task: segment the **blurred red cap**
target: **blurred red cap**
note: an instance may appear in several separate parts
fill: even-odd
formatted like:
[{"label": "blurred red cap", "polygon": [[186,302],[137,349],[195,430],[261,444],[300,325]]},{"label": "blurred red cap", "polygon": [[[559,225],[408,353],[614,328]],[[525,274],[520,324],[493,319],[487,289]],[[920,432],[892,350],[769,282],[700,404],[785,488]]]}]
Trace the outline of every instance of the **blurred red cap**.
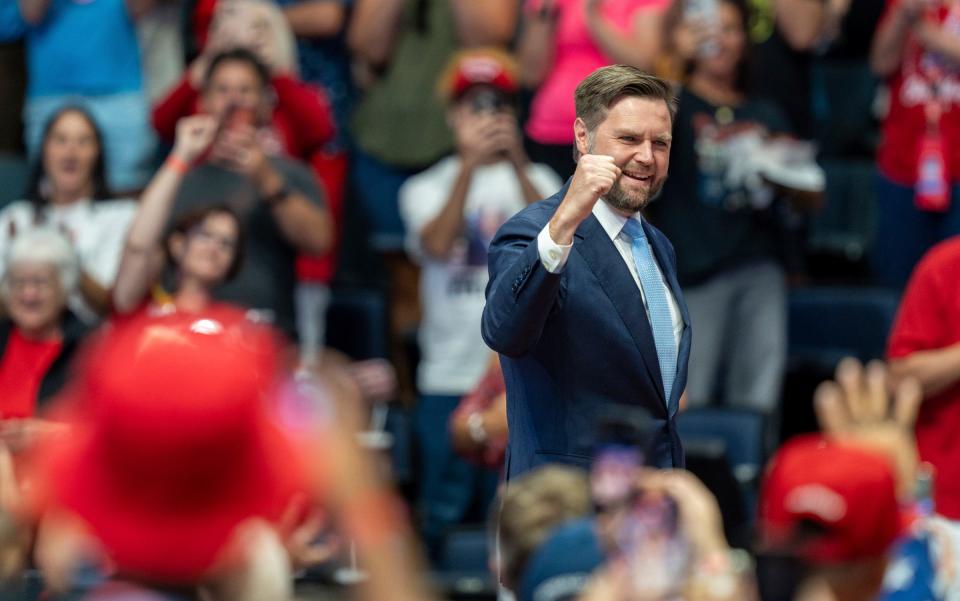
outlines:
[{"label": "blurred red cap", "polygon": [[135,319],[110,329],[84,359],[86,368],[68,397],[74,405],[76,423],[70,436],[52,449],[52,457],[46,462],[49,503],[69,509],[86,521],[120,572],[143,577],[154,582],[196,582],[215,562],[239,523],[254,516],[277,521],[292,498],[307,488],[303,458],[288,437],[275,425],[266,402],[275,384],[276,355],[272,336],[261,327],[236,317],[236,310],[195,315],[176,314]]},{"label": "blurred red cap", "polygon": [[[769,549],[794,554],[807,561],[819,564],[839,563],[856,560],[883,557],[903,530],[905,519],[897,502],[894,470],[889,460],[882,454],[853,445],[829,440],[819,435],[810,435],[797,438],[785,444],[770,462],[761,492],[760,505],[760,526],[763,545]],[[814,528],[803,528],[804,521],[812,524]]]},{"label": "blurred red cap", "polygon": [[461,51],[453,55],[440,79],[439,90],[442,97],[447,100],[459,98],[469,88],[476,85],[489,85],[507,94],[515,94],[518,88],[518,69],[515,61],[508,53],[496,48],[477,48]]}]

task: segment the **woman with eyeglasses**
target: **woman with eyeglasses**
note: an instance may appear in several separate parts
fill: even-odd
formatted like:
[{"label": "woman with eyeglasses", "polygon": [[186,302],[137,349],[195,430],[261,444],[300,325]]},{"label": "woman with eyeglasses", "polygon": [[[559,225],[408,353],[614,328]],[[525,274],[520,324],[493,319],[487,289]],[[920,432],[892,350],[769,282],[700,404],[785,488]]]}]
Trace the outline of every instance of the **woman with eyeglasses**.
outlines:
[{"label": "woman with eyeglasses", "polygon": [[[172,153],[151,181],[142,196],[139,209],[130,228],[112,295],[113,310],[121,316],[143,310],[160,314],[175,312],[201,313],[210,310],[214,304],[211,293],[214,288],[237,274],[242,261],[243,233],[238,216],[225,205],[215,205],[183,215],[167,230],[177,191],[189,166],[210,146],[217,132],[217,122],[212,116],[200,115],[181,119],[177,127],[176,141]],[[172,266],[173,278],[171,289],[167,291],[160,287],[165,264]],[[218,315],[225,309],[222,303],[216,303]],[[242,317],[243,310],[226,311]]]}]

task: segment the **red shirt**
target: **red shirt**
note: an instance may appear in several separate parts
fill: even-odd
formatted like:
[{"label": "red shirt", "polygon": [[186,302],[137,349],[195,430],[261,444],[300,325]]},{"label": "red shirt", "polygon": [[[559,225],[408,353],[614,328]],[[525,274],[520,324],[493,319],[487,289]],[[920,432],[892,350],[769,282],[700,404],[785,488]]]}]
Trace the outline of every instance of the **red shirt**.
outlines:
[{"label": "red shirt", "polygon": [[[303,160],[307,160],[334,136],[335,128],[331,108],[323,90],[285,74],[277,74],[272,77],[271,85],[277,97],[270,123],[283,144],[283,149],[289,156]],[[179,84],[154,106],[152,117],[154,127],[164,141],[172,143],[175,138],[178,119],[199,113],[200,91],[191,85],[189,77],[185,75]]]},{"label": "red shirt", "polygon": [[[941,243],[929,251],[916,267],[905,292],[888,342],[888,357],[892,359],[905,357],[919,351],[942,349],[960,342],[960,235]],[[951,519],[960,519],[960,399],[960,383],[936,395],[925,399],[920,408],[916,429],[918,448],[921,460],[931,462],[936,467],[935,500],[937,512]]]},{"label": "red shirt", "polygon": [[43,378],[61,351],[63,344],[62,339],[34,341],[23,336],[17,328],[13,328],[9,337],[7,345],[0,360],[0,419],[32,417],[35,412],[37,396]]},{"label": "red shirt", "polygon": [[[883,125],[882,138],[878,154],[878,165],[884,176],[898,183],[911,186],[915,184],[921,142],[926,126],[924,104],[933,97],[926,73],[932,64],[942,69],[938,94],[945,106],[941,121],[941,137],[944,147],[950,181],[960,181],[960,89],[960,69],[924,50],[912,32],[908,34],[900,67],[888,80],[890,88],[890,108]],[[936,17],[945,29],[960,38],[960,9],[941,6],[936,12]],[[894,17],[900,0],[888,0],[881,24]]]}]

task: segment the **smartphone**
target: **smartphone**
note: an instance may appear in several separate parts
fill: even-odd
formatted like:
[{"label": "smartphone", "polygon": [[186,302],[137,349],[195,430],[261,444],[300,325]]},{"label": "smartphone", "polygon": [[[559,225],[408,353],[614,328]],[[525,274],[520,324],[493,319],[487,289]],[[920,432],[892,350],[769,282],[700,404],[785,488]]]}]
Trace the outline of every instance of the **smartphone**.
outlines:
[{"label": "smartphone", "polygon": [[637,475],[648,459],[650,442],[656,438],[652,435],[653,425],[648,413],[640,407],[611,403],[597,407],[592,428],[585,428],[590,439],[586,446],[590,447],[594,458],[591,470],[591,485],[594,501],[598,509],[626,501],[631,491],[635,489]]},{"label": "smartphone", "polygon": [[508,107],[509,103],[505,95],[495,90],[484,87],[475,90],[472,94],[470,100],[470,104],[472,112],[479,113],[498,114]]},{"label": "smartphone", "polygon": [[678,598],[686,581],[692,558],[690,546],[679,527],[679,512],[675,500],[667,495],[647,493],[637,496],[619,521],[617,532],[617,552],[629,567],[630,579],[630,598],[645,599]]},{"label": "smartphone", "polygon": [[232,104],[226,111],[222,125],[226,129],[236,129],[245,126],[250,126],[252,127],[256,125],[256,112],[252,107],[236,104]]}]

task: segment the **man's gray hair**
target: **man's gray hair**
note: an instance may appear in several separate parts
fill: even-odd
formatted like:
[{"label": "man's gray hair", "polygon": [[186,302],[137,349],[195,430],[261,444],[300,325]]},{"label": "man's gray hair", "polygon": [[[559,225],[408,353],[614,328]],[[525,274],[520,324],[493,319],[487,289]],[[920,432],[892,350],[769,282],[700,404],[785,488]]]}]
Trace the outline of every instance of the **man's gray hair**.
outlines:
[{"label": "man's gray hair", "polygon": [[63,234],[53,228],[43,227],[19,233],[13,239],[6,256],[6,266],[2,282],[2,292],[8,294],[8,280],[11,268],[21,264],[41,264],[52,265],[57,269],[64,294],[69,297],[78,286],[80,275],[79,259],[72,245]]}]

